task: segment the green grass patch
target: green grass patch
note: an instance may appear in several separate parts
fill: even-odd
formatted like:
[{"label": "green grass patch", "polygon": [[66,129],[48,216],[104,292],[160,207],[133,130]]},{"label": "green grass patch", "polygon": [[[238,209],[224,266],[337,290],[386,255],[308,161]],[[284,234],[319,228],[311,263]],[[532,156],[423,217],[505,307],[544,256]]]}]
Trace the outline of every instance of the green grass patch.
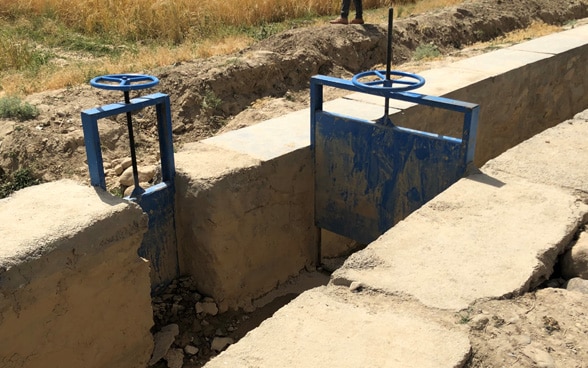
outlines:
[{"label": "green grass patch", "polygon": [[417,47],[413,55],[413,60],[419,61],[417,60],[432,59],[438,57],[442,54],[441,53],[435,45],[431,44],[424,44],[426,45],[421,45]]},{"label": "green grass patch", "polygon": [[40,180],[35,178],[32,172],[29,168],[21,168],[13,173],[12,175],[2,178],[0,178],[0,198],[4,198],[16,191],[31,186],[40,184],[42,182]]},{"label": "green grass patch", "polygon": [[28,103],[21,100],[19,97],[9,96],[0,98],[0,118],[16,119],[21,121],[28,120],[36,118],[39,114],[38,109],[34,106]]}]

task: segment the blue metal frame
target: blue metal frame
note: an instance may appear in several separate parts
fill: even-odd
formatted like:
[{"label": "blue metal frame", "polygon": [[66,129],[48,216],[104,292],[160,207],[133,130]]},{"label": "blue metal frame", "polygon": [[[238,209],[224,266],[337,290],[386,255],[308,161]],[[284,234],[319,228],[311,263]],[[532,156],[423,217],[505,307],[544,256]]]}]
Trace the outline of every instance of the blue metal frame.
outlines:
[{"label": "blue metal frame", "polygon": [[[361,243],[367,244],[462,177],[474,157],[479,109],[477,104],[410,92],[368,91],[347,80],[325,76],[311,77],[311,142],[315,171],[315,222],[317,226],[351,238]],[[323,86],[327,86],[384,97],[457,112],[463,114],[462,138],[449,137],[386,124],[387,115],[378,123],[323,111]]]},{"label": "blue metal frame", "polygon": [[163,182],[167,182],[173,184],[175,173],[171,119],[170,99],[168,95],[161,93],[156,93],[149,95],[136,98],[131,100],[129,105],[122,102],[107,105],[82,111],[81,116],[91,182],[92,186],[99,187],[106,190],[105,178],[98,126],[97,121],[101,119],[129,112],[137,111],[146,107],[155,106],[156,111],[162,168],[162,174]]},{"label": "blue metal frame", "polygon": [[162,93],[155,93],[133,99],[128,103],[121,102],[84,110],[81,114],[91,185],[106,190],[106,184],[98,125],[98,120],[104,118],[135,111],[148,107],[154,107],[156,111],[161,163],[162,182],[146,189],[137,199],[125,198],[137,202],[149,217],[149,228],[138,251],[139,255],[149,260],[151,264],[152,289],[154,290],[170,281],[179,275],[179,270],[175,232],[174,202],[175,198],[175,168],[171,119],[170,97]]}]

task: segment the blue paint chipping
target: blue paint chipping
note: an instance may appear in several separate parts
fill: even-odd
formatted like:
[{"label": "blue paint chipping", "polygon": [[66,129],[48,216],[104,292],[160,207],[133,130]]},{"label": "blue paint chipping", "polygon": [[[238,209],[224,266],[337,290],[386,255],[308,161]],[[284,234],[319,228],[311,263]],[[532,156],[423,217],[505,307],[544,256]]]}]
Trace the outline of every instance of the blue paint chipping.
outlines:
[{"label": "blue paint chipping", "polygon": [[[390,228],[454,183],[465,174],[467,166],[473,161],[479,106],[475,104],[438,97],[422,95],[414,92],[367,88],[349,81],[325,76],[316,76],[311,79],[311,147],[315,168],[315,222],[317,226],[366,244],[374,240]],[[323,110],[322,85],[358,92],[362,92],[457,112],[464,115],[462,138],[451,137],[395,126],[386,115],[376,123]]]}]

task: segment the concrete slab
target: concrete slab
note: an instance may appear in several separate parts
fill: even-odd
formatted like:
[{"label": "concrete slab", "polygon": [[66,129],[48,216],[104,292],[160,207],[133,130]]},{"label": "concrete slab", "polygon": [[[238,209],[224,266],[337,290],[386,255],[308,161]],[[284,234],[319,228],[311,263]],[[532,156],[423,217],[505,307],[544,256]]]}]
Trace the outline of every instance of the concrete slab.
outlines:
[{"label": "concrete slab", "polygon": [[310,113],[308,109],[304,109],[248,127],[232,131],[200,141],[213,146],[246,154],[262,161],[268,161],[274,158],[282,156],[300,148],[308,147],[310,143],[310,129],[309,125]]},{"label": "concrete slab", "polygon": [[549,55],[534,52],[522,51],[510,48],[505,48],[458,61],[451,64],[448,68],[453,69],[479,71],[483,73],[486,77],[490,77],[502,74],[536,62],[551,56]]},{"label": "concrete slab", "polygon": [[[239,147],[236,145],[225,147],[229,141],[221,140],[212,142],[208,140],[186,144],[175,155],[175,160],[178,174],[190,177],[190,180],[197,180],[221,178],[225,176],[240,170],[260,165],[260,160],[238,151]],[[219,157],[224,157],[220,161]]]},{"label": "concrete slab", "polygon": [[489,73],[479,70],[474,70],[456,67],[447,67],[427,70],[419,73],[426,81],[424,86],[414,91],[414,92],[427,95],[438,96],[443,96],[447,94],[476,83],[490,77]]},{"label": "concrete slab", "polygon": [[364,367],[376,368],[391,367],[438,368],[461,367],[469,357],[470,347],[467,333],[446,328],[434,322],[405,313],[397,313],[387,304],[369,304],[359,302],[348,292],[348,299],[336,297],[323,287],[305,292],[292,302],[275,313],[273,317],[263,322],[260,327],[248,333],[244,338],[208,363],[205,368],[232,367],[247,368],[284,367],[293,368],[322,367],[353,368]]},{"label": "concrete slab", "polygon": [[[64,180],[26,188],[15,193],[10,197],[0,200],[0,236],[2,240],[0,248],[0,270],[9,269],[13,266],[40,257],[45,253],[50,252],[60,237],[66,238],[95,223],[111,217],[122,212],[135,213],[142,211],[123,200],[103,191],[80,185],[70,180]],[[54,193],[66,193],[67,198]],[[43,213],[52,215],[43,217]]]},{"label": "concrete slab", "polygon": [[514,50],[528,51],[541,53],[556,54],[565,52],[586,44],[586,39],[588,39],[588,25],[584,25],[570,30],[548,35],[509,47]]},{"label": "concrete slab", "polygon": [[[507,151],[495,159],[489,161],[482,169],[486,172],[504,172],[519,176],[533,182],[560,186],[588,192],[588,171],[577,169],[584,167],[588,161],[588,147],[585,140],[588,135],[588,109],[583,115],[579,114],[573,119],[562,123],[537,135]],[[546,164],[553,161],[552,165]]]},{"label": "concrete slab", "polygon": [[537,285],[549,277],[557,255],[561,253],[588,212],[588,206],[567,191],[505,175],[497,179],[484,174],[477,174],[461,180],[391,229],[365,249],[349,257],[343,266],[332,275],[332,283],[345,286],[356,280],[371,288],[394,294],[409,294],[429,307],[458,310],[464,309],[477,299],[501,297],[520,294]]}]

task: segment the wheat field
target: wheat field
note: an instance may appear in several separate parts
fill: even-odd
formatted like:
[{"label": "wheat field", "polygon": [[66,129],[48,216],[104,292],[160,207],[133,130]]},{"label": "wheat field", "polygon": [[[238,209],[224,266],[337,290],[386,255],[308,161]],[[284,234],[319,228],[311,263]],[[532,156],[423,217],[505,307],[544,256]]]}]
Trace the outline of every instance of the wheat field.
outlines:
[{"label": "wheat field", "polygon": [[[0,95],[27,95],[35,92],[60,88],[86,83],[93,75],[138,72],[199,58],[232,53],[268,36],[289,28],[325,23],[340,12],[341,0],[82,0],[0,0]],[[378,23],[385,22],[388,7],[392,6],[399,10],[394,15],[406,16],[437,8],[458,4],[464,0],[363,0],[364,13],[368,22]]]},{"label": "wheat field", "polygon": [[[57,19],[65,25],[85,34],[113,33],[128,39],[138,40],[145,39],[163,39],[178,43],[187,37],[206,36],[214,32],[217,27],[235,26],[239,27],[260,25],[266,23],[279,22],[292,18],[338,14],[341,0],[210,0],[206,1],[190,0],[30,0],[26,1],[0,0],[0,15],[15,17],[22,16],[45,16]],[[396,1],[384,0],[364,0],[363,5],[365,9],[370,9],[390,6],[396,3],[415,3],[415,0]]]}]

